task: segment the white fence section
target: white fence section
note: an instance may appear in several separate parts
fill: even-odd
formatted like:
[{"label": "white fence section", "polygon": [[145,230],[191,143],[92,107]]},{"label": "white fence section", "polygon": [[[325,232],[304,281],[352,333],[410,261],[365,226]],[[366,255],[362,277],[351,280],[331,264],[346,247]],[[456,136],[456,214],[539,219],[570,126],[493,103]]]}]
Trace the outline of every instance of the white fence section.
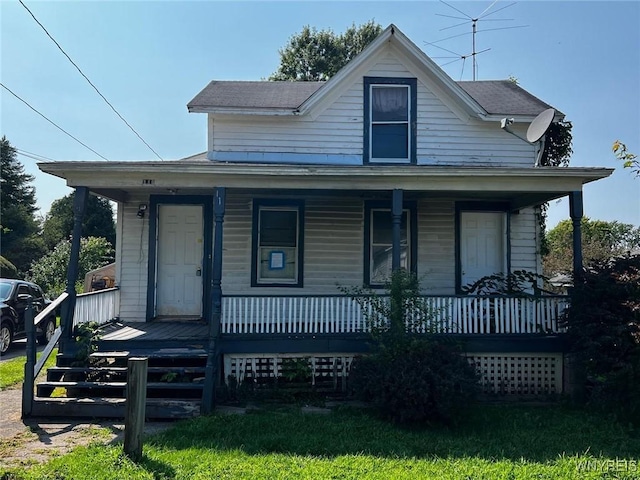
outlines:
[{"label": "white fence section", "polygon": [[100,324],[105,323],[117,317],[117,308],[119,304],[119,297],[120,293],[118,288],[111,288],[77,295],[73,319],[74,327],[80,324],[92,321]]},{"label": "white fence section", "polygon": [[563,355],[558,353],[474,353],[467,355],[474,363],[481,379],[482,391],[487,394],[508,395],[546,395],[559,394],[563,392]]},{"label": "white fence section", "polygon": [[[558,320],[568,303],[568,298],[559,296],[543,296],[539,297],[525,296],[427,296],[421,298],[420,305],[416,308],[406,329],[417,334],[427,332],[477,334],[536,333],[556,333],[560,331]],[[354,298],[343,296],[255,296],[243,297],[229,296],[222,299],[222,334],[281,334],[357,333],[370,331],[373,308],[370,302],[365,301],[362,306]],[[388,305],[388,298],[372,297]]]}]

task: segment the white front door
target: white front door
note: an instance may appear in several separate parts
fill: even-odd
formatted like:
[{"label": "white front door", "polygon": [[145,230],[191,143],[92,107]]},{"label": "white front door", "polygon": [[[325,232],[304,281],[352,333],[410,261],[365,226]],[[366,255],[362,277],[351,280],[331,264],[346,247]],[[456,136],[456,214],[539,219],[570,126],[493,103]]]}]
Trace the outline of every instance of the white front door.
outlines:
[{"label": "white front door", "polygon": [[202,280],[203,264],[203,210],[201,205],[159,205],[158,210],[157,278],[156,299],[156,316],[191,316],[200,318],[202,314],[203,284]]},{"label": "white front door", "polygon": [[461,272],[461,286],[466,286],[485,276],[505,272],[505,241],[506,237],[505,228],[506,213],[502,212],[481,212],[472,211],[460,213],[460,250]]}]

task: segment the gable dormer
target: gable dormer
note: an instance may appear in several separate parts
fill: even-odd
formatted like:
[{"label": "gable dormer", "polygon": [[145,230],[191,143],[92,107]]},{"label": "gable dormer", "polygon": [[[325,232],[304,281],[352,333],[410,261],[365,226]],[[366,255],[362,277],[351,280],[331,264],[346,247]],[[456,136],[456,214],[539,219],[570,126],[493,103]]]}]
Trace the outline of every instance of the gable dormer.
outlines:
[{"label": "gable dormer", "polygon": [[513,129],[523,133],[535,116],[549,106],[510,81],[455,82],[392,24],[359,55],[327,82],[212,82],[188,104],[189,111],[208,113],[208,158],[214,161],[268,163],[352,165],[398,164],[472,166],[507,166],[534,167],[536,148],[501,130],[499,120],[506,116],[516,119]]}]

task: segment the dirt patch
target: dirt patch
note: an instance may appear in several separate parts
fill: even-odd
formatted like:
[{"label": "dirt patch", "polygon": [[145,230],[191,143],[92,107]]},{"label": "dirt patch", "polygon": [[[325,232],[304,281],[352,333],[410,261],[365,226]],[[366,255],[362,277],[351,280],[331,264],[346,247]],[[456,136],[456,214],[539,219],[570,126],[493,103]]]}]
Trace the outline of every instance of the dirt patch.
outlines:
[{"label": "dirt patch", "polygon": [[[20,466],[26,466],[45,462],[51,458],[65,454],[77,446],[99,443],[105,444],[122,441],[124,437],[124,423],[120,420],[89,421],[85,420],[65,420],[40,418],[21,420],[21,411],[22,394],[21,386],[0,391],[0,437],[0,471]],[[145,427],[145,435],[154,434],[170,427],[172,422],[146,422]]]}]

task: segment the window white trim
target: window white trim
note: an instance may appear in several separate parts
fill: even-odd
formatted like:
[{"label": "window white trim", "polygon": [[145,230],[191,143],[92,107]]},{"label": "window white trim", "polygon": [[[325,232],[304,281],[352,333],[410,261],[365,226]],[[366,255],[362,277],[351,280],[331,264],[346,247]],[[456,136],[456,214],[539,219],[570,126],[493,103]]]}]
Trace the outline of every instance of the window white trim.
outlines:
[{"label": "window white trim", "polygon": [[[412,116],[411,103],[411,86],[407,84],[399,84],[371,83],[368,90],[369,99],[369,161],[372,163],[410,163],[411,159],[411,149],[412,145],[411,130],[411,120]],[[398,121],[388,121],[374,120],[374,111],[373,92],[377,88],[398,88],[405,89],[407,93],[407,116],[406,120]],[[373,157],[374,129],[374,125],[405,125],[407,138],[407,156],[395,158],[380,157],[380,158]]]}]

